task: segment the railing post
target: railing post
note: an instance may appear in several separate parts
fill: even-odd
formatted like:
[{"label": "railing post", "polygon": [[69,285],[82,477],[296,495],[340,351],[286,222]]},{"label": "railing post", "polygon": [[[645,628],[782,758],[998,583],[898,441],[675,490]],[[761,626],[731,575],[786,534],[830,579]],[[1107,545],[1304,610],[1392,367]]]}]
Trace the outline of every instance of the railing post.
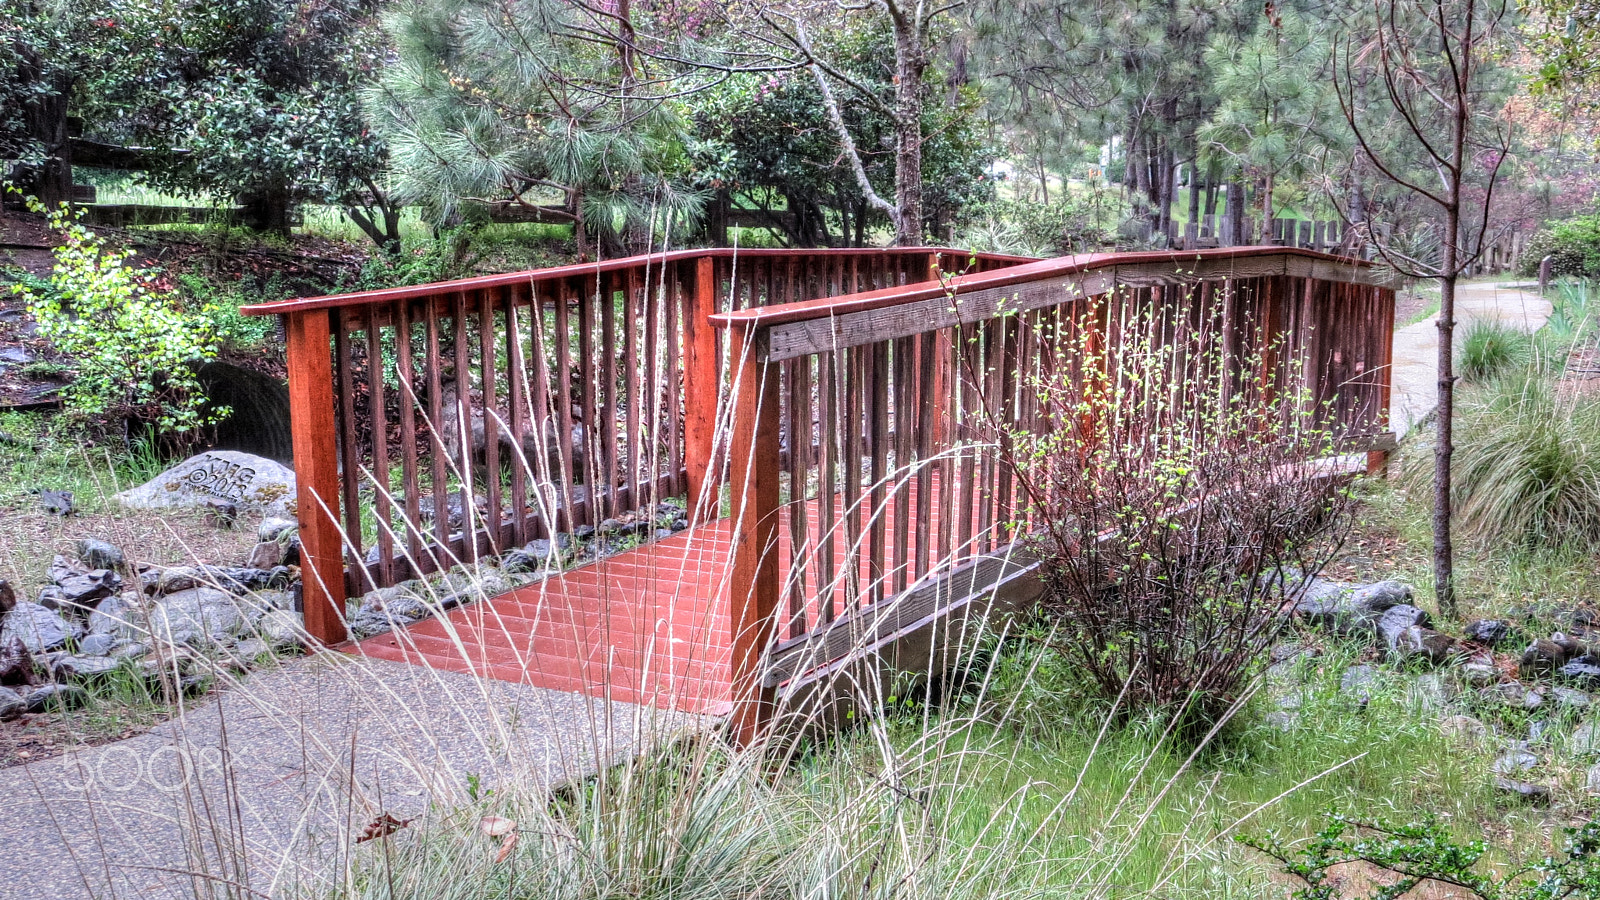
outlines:
[{"label": "railing post", "polygon": [[330,310],[315,309],[288,314],[286,324],[291,433],[297,484],[296,508],[301,546],[302,596],[306,632],[311,638],[327,646],[347,639],[343,610],[345,590],[342,538],[339,525],[341,507],[334,408],[334,386],[330,347]]},{"label": "railing post", "polygon": [[[923,387],[923,392],[930,392],[934,398],[947,398],[954,365],[954,347],[949,330],[942,330],[936,333],[933,343],[934,359],[932,369],[932,384]],[[932,422],[927,425],[932,431],[933,446],[943,448],[952,432],[948,404],[936,401],[937,413]],[[928,255],[927,264],[927,279],[931,281],[942,281],[943,273],[940,254],[935,252]]]},{"label": "railing post", "polygon": [[716,311],[715,259],[706,255],[695,261],[693,284],[686,294],[683,320],[684,338],[684,427],[685,457],[691,517],[700,521],[716,518],[716,473],[711,471],[721,382],[716,351],[716,331],[707,319]]},{"label": "railing post", "polygon": [[766,362],[765,331],[755,324],[729,332],[733,398],[731,439],[732,533],[730,591],[732,642],[732,698],[731,736],[738,746],[748,746],[760,739],[773,715],[775,689],[763,685],[763,659],[774,630],[780,590],[779,558],[779,366]]}]

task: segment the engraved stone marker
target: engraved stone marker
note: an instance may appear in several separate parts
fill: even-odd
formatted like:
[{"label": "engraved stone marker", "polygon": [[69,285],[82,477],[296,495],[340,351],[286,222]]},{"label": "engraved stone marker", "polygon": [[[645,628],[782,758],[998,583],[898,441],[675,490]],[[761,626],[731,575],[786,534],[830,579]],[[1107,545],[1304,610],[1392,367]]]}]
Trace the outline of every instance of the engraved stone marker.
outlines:
[{"label": "engraved stone marker", "polygon": [[214,450],[189,458],[143,485],[114,495],[116,500],[126,507],[149,509],[177,507],[199,507],[218,499],[235,503],[242,509],[257,510],[272,516],[293,516],[295,508],[295,476],[292,470],[272,460],[236,451]]}]

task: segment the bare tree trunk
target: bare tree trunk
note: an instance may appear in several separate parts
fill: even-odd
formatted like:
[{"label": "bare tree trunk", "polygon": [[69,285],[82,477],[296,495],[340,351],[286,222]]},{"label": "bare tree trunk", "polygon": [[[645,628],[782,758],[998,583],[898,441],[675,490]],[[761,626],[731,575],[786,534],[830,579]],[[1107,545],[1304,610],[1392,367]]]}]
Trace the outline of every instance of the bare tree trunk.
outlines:
[{"label": "bare tree trunk", "polygon": [[922,82],[926,64],[926,58],[916,23],[902,20],[902,16],[891,16],[895,21],[896,83],[896,233],[895,244],[901,246],[917,246],[923,242],[922,201],[923,186],[921,169],[922,151],[921,117],[922,109]]}]

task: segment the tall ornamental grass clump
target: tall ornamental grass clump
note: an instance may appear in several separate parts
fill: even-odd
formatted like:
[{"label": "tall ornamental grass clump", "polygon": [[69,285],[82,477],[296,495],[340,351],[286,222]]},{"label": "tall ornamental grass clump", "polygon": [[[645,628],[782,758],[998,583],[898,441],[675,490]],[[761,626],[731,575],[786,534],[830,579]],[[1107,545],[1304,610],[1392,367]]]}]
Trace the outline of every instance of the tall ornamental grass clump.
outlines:
[{"label": "tall ornamental grass clump", "polygon": [[1549,378],[1536,371],[1524,369],[1508,373],[1470,394],[1461,408],[1455,462],[1456,505],[1462,526],[1477,539],[1525,548],[1560,547],[1591,551],[1600,549],[1600,403],[1581,394],[1563,395]]},{"label": "tall ornamental grass clump", "polygon": [[[1029,501],[1033,532],[1027,543],[1042,564],[1050,638],[1084,690],[1115,702],[1130,716],[1154,712],[1177,716],[1205,730],[1233,708],[1257,663],[1282,631],[1297,579],[1317,573],[1335,554],[1350,523],[1351,500],[1325,463],[1337,444],[1325,411],[1295,374],[1306,368],[1282,347],[1255,340],[1253,350],[1229,346],[1254,328],[1226,320],[1221,305],[1195,310],[1167,302],[1147,309],[1115,297],[1104,309],[1091,303],[1076,321],[1076,338],[1042,337],[1039,344],[1058,348],[1044,374],[1030,385],[1039,406],[1039,429],[1000,434],[1001,455]],[[1075,364],[1104,356],[1105,364]]]},{"label": "tall ornamental grass clump", "polygon": [[1526,332],[1491,320],[1477,319],[1471,322],[1460,346],[1456,368],[1461,377],[1468,382],[1484,382],[1517,367],[1525,367],[1531,363],[1534,352],[1533,338]]}]

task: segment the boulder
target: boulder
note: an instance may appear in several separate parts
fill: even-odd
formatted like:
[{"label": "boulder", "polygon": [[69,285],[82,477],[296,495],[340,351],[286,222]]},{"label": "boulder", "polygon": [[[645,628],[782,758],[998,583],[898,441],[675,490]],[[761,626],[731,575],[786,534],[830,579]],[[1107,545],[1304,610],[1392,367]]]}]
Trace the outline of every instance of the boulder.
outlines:
[{"label": "boulder", "polygon": [[115,634],[107,633],[91,633],[83,638],[78,645],[79,652],[84,655],[102,657],[109,654],[119,639]]},{"label": "boulder", "polygon": [[119,592],[122,586],[121,576],[109,569],[97,569],[85,573],[70,576],[57,583],[62,607],[84,611],[90,610],[107,597]]},{"label": "boulder", "polygon": [[1477,619],[1467,625],[1463,633],[1466,639],[1492,647],[1497,646],[1507,640],[1511,635],[1511,627],[1501,620]]},{"label": "boulder", "polygon": [[222,641],[237,632],[245,620],[233,596],[217,589],[200,587],[169,595],[156,602],[150,613],[150,631],[157,638],[173,644]]},{"label": "boulder", "polygon": [[1570,658],[1566,650],[1560,643],[1547,639],[1539,639],[1530,644],[1523,653],[1519,661],[1518,670],[1518,678],[1529,679],[1548,677],[1567,664]]},{"label": "boulder", "polygon": [[1584,756],[1600,756],[1600,728],[1594,721],[1588,721],[1581,724],[1573,731],[1568,740],[1569,751]]},{"label": "boulder", "polygon": [[1460,669],[1463,679],[1470,685],[1477,687],[1485,687],[1499,683],[1501,672],[1491,663],[1475,660],[1463,664]]},{"label": "boulder", "polygon": [[1377,622],[1377,632],[1384,645],[1393,651],[1395,642],[1404,631],[1415,626],[1426,626],[1429,622],[1429,616],[1425,611],[1407,604],[1400,604],[1392,607],[1382,613]]},{"label": "boulder", "polygon": [[1392,608],[1407,603],[1411,598],[1411,588],[1399,581],[1387,581],[1351,588],[1317,577],[1307,582],[1296,603],[1295,612],[1310,623],[1346,637],[1368,637],[1373,635],[1383,614]]},{"label": "boulder", "polygon": [[1559,686],[1552,686],[1547,692],[1547,696],[1554,699],[1557,708],[1561,709],[1579,711],[1586,709],[1593,704],[1593,697],[1589,694],[1581,691]]},{"label": "boulder", "polygon": [[8,721],[19,717],[28,711],[28,703],[22,696],[10,688],[0,687],[0,721]]},{"label": "boulder", "polygon": [[79,558],[89,570],[118,570],[125,564],[125,556],[118,547],[106,541],[94,538],[86,538],[78,541],[76,550]]},{"label": "boulder", "polygon": [[276,518],[292,518],[296,491],[295,477],[292,470],[270,459],[236,451],[214,450],[194,456],[174,466],[143,485],[116,494],[114,499],[128,508],[155,509],[178,507],[210,508],[217,503],[232,505],[240,510],[259,511]]},{"label": "boulder", "polygon": [[5,617],[0,629],[0,647],[13,640],[17,640],[31,653],[37,654],[63,646],[80,633],[75,625],[66,620],[56,612],[38,604],[24,601],[18,603]]}]

